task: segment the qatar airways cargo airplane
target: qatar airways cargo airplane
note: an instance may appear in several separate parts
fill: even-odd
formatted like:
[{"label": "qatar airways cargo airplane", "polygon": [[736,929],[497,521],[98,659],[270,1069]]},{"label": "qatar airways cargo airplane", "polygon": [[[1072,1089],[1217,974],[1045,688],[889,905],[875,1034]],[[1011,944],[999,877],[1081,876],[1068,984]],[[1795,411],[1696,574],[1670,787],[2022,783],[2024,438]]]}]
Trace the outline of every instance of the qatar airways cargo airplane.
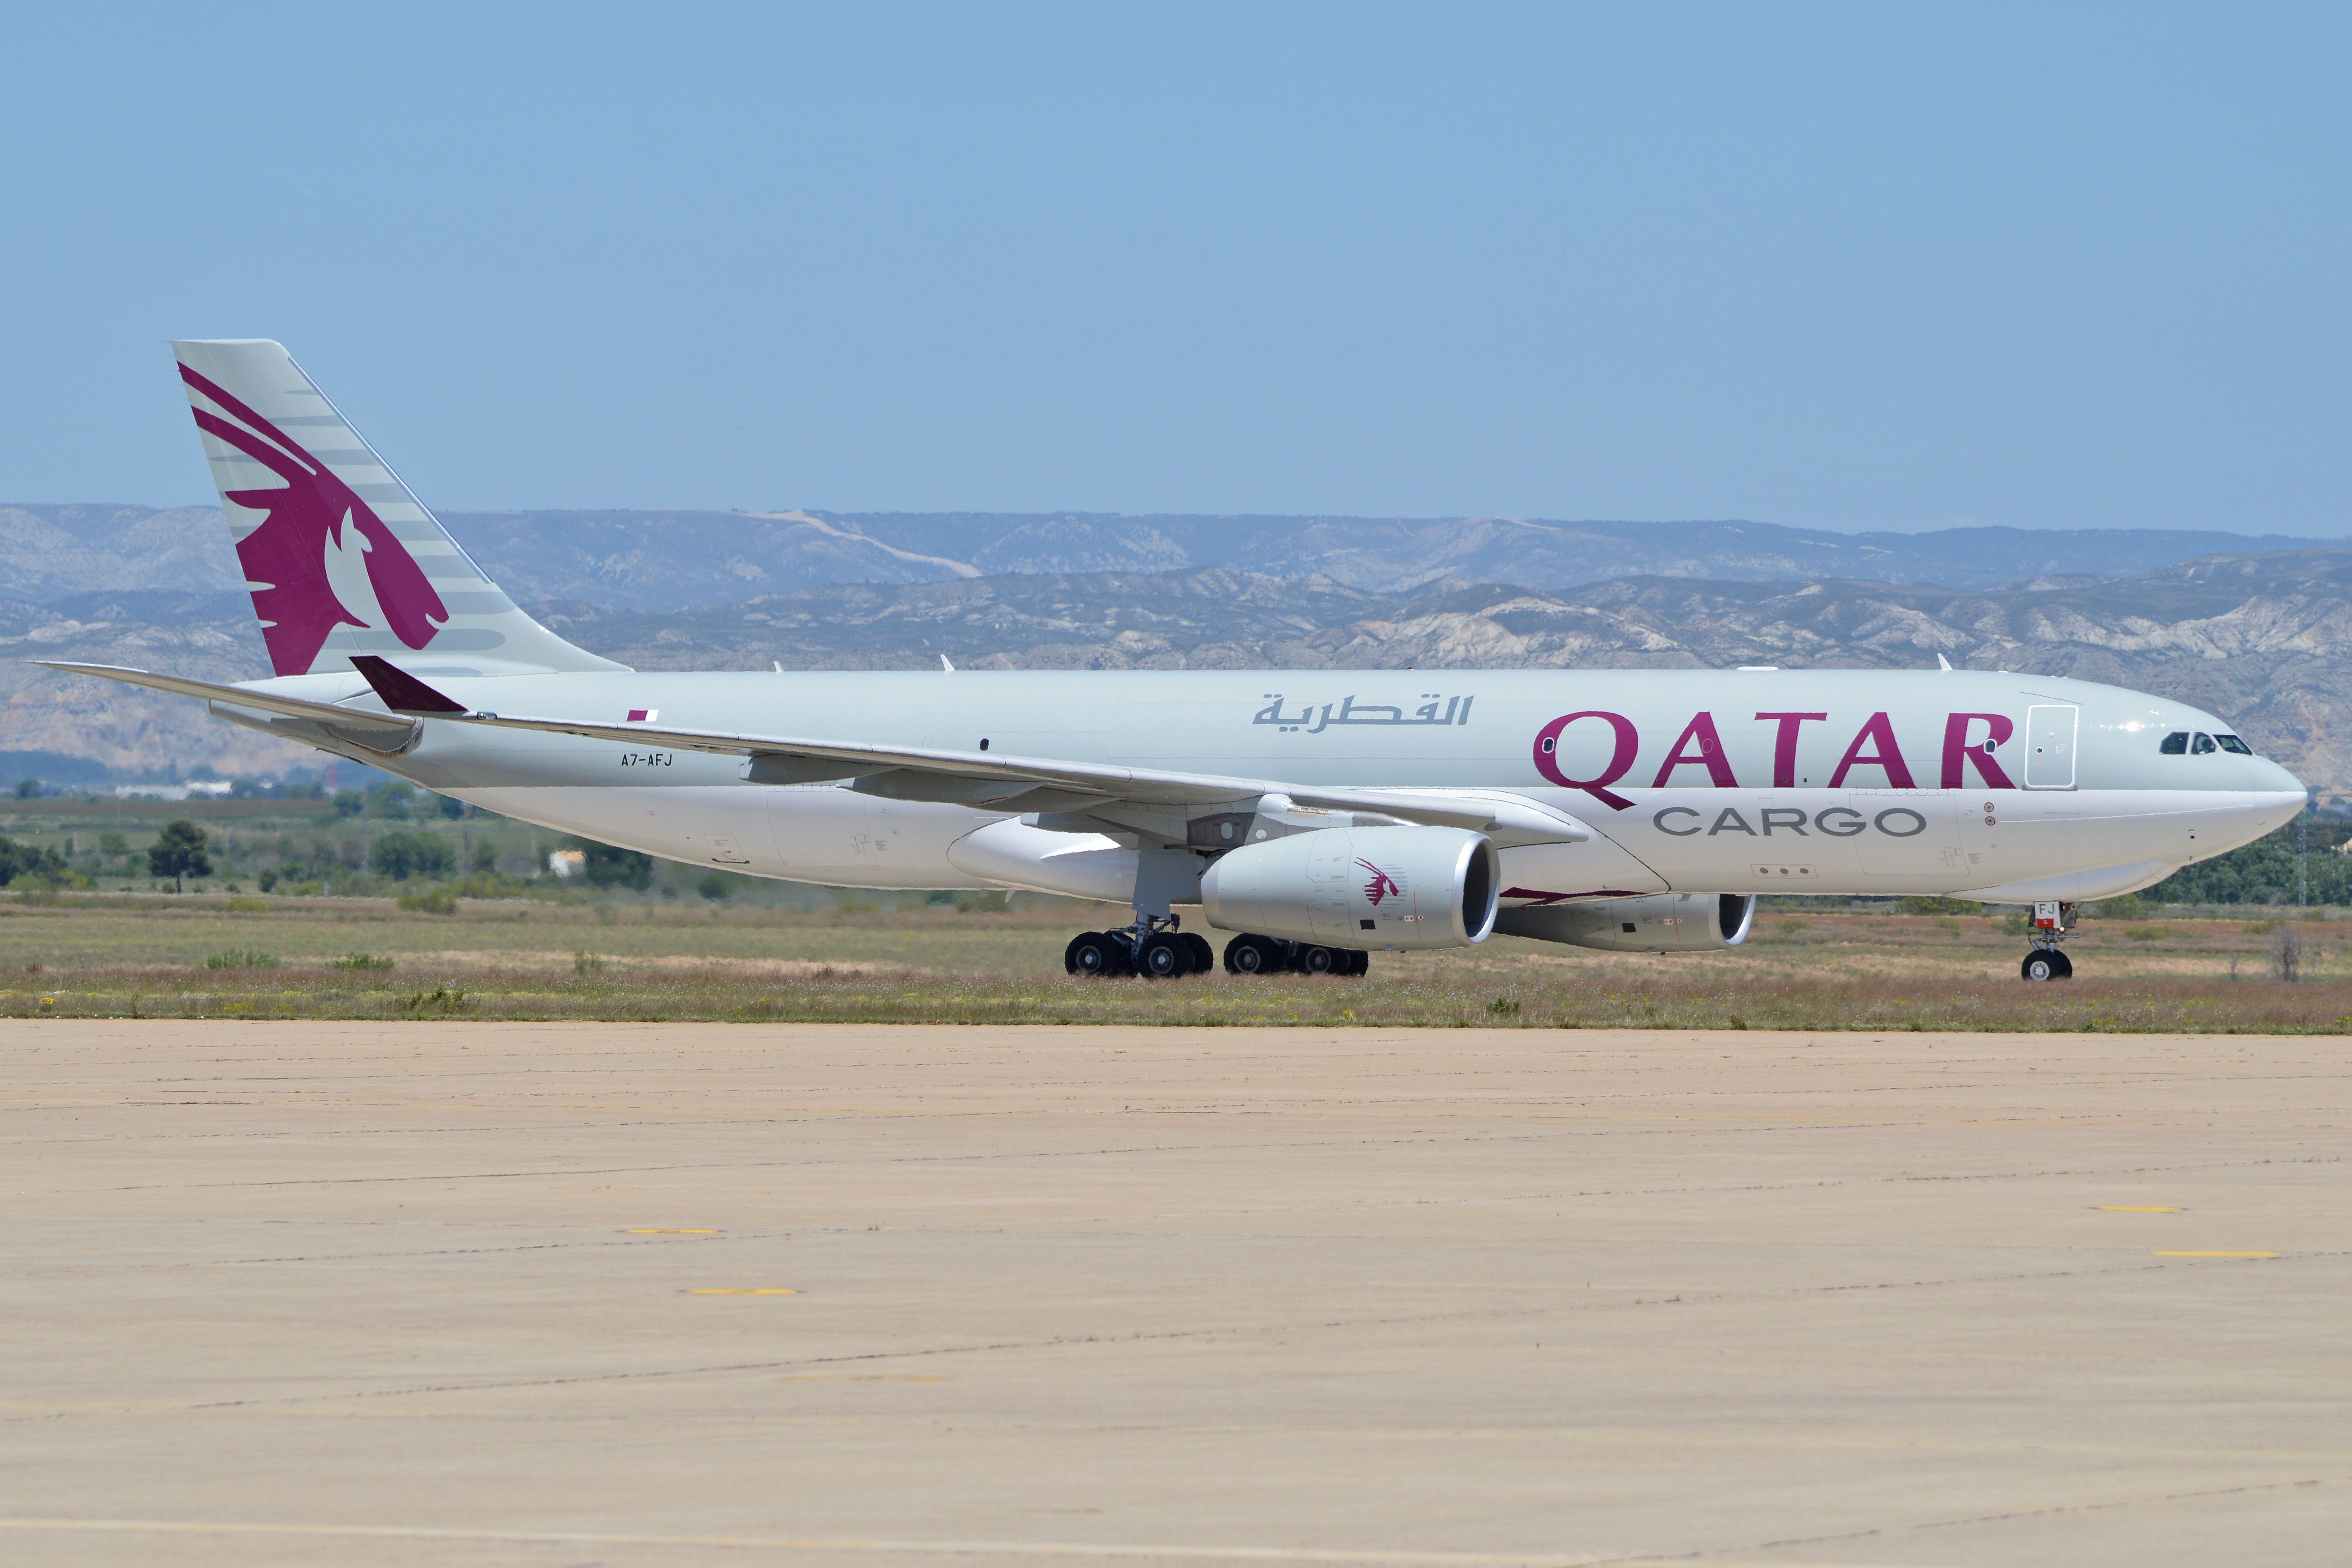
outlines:
[{"label": "qatar airways cargo airplane", "polygon": [[1032,889],[1131,905],[1132,921],[1073,938],[1065,959],[1072,973],[1176,978],[1217,962],[1191,919],[1224,932],[1227,971],[1363,973],[1370,951],[1474,945],[1496,931],[1586,947],[1665,952],[1738,946],[1759,893],[1945,895],[2037,907],[2024,978],[2063,979],[2075,903],[2126,893],[2268,833],[2305,808],[2305,789],[2211,715],[2165,698],[2053,677],[1949,670],[1370,670],[1060,672],[638,672],[572,646],[525,615],[469,558],[276,342],[178,342],[173,352],[262,626],[274,677],[229,686],[105,666],[51,667],[204,699],[218,717],[368,763],[492,811],[677,860],[768,878],[882,889]]}]

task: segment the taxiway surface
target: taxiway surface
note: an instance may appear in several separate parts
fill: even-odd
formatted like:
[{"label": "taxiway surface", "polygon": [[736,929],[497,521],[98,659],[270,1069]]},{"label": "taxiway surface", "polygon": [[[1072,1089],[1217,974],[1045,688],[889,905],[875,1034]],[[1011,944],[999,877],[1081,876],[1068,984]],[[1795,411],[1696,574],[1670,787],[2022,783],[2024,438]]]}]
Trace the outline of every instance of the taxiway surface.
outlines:
[{"label": "taxiway surface", "polygon": [[56,1022],[0,1025],[0,1558],[17,1564],[1226,1562],[1460,1565],[1643,1562],[1874,1564],[2342,1563],[2352,1523],[2352,1272],[2343,1038],[1719,1034]]}]

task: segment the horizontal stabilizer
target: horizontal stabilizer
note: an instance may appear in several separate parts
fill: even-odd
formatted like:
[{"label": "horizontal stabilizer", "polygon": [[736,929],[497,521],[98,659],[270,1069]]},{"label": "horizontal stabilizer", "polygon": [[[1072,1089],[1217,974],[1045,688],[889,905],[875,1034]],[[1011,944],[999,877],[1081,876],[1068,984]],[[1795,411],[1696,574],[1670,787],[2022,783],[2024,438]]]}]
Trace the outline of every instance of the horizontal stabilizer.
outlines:
[{"label": "horizontal stabilizer", "polygon": [[205,700],[218,704],[344,727],[404,731],[414,728],[414,719],[362,709],[257,691],[239,686],[202,681],[125,668],[66,661],[35,660],[36,665],[65,672],[89,676]]}]

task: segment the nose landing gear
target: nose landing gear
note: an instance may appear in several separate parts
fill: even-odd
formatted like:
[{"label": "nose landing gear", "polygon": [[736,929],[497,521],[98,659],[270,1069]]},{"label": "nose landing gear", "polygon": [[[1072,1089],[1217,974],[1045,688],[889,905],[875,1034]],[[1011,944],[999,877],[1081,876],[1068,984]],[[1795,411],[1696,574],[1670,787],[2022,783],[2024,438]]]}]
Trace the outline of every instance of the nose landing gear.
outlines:
[{"label": "nose landing gear", "polygon": [[2021,977],[2029,982],[2042,982],[2072,978],[2072,963],[2063,952],[2053,947],[2046,950],[2038,949],[2026,955],[2021,965]]},{"label": "nose landing gear", "polygon": [[2047,901],[2035,903],[2030,937],[2032,946],[2021,963],[2021,979],[2033,983],[2071,979],[2074,966],[2058,946],[2077,923],[2077,906],[2074,902]]}]

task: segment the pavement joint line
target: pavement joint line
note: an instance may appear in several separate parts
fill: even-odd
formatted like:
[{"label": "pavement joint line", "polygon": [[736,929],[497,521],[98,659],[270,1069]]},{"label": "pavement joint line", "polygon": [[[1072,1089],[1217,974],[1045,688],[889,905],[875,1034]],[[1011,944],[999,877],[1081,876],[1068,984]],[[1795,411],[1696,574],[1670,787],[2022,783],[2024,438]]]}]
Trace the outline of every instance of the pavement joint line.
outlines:
[{"label": "pavement joint line", "polygon": [[1393,1565],[1397,1568],[1602,1568],[1605,1564],[1668,1561],[1657,1558],[1603,1557],[1591,1554],[1423,1552],[1381,1549],[967,1540],[893,1540],[881,1538],[703,1535],[475,1529],[424,1526],[295,1524],[256,1521],[93,1520],[0,1517],[0,1530],[25,1531],[287,1536],[317,1539],[363,1539],[493,1543],[744,1548],[951,1556],[1038,1556],[1173,1561],[1224,1561]]},{"label": "pavement joint line", "polygon": [[1737,1300],[1768,1300],[1881,1289],[1935,1289],[2032,1279],[2054,1279],[2163,1270],[2164,1264],[2137,1261],[2100,1269],[2074,1269],[1910,1281],[1868,1281],[1816,1287],[1802,1290],[1747,1293],[1717,1292],[1673,1299],[1645,1297],[1629,1301],[1556,1304],[1473,1311],[1457,1310],[1382,1319],[1213,1327],[1128,1335],[1087,1335],[763,1362],[590,1373],[571,1376],[342,1391],[330,1394],[205,1402],[181,1408],[198,1410],[321,1404],[326,1402],[470,1393],[729,1374],[785,1372],[790,1368],[958,1355],[1059,1350],[1097,1344],[1219,1340],[1305,1332],[1314,1330],[1350,1330],[1481,1320],[1488,1321],[1664,1307],[1716,1305]]}]

